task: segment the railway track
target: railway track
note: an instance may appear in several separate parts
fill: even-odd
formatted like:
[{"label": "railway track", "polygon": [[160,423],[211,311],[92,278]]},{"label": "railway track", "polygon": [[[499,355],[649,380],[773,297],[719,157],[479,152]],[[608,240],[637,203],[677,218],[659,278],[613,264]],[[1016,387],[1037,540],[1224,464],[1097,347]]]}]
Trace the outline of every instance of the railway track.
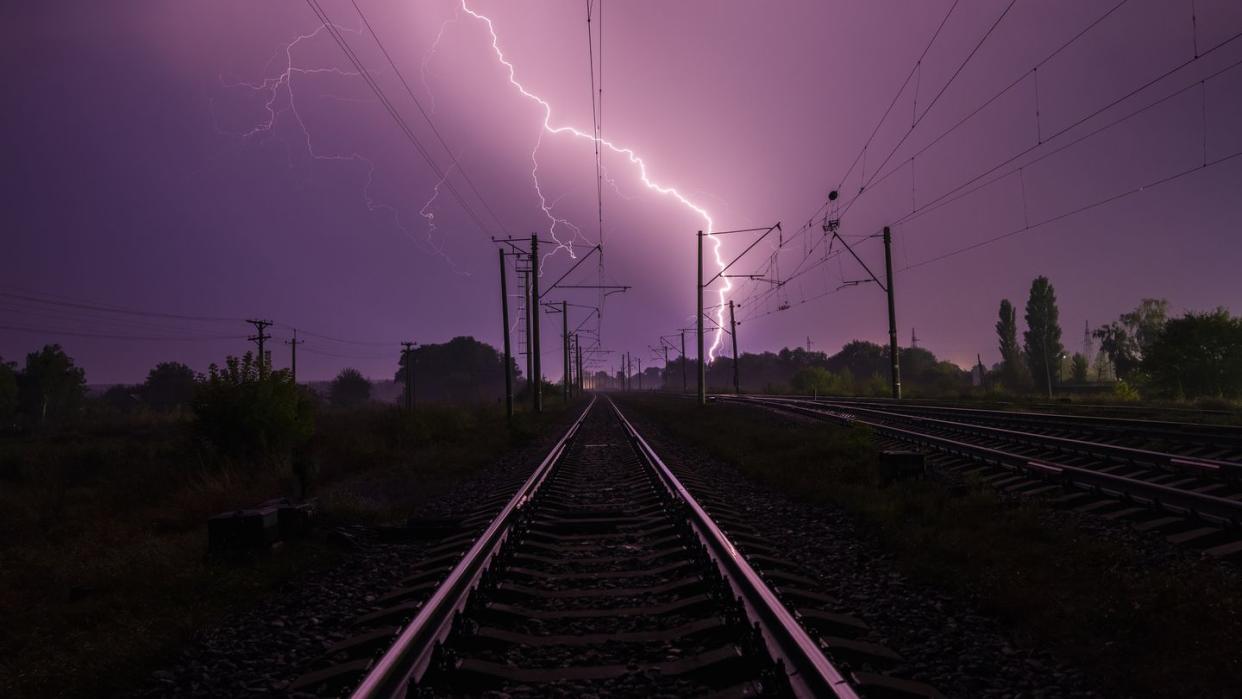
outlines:
[{"label": "railway track", "polygon": [[931,686],[882,674],[899,656],[870,641],[866,624],[832,608],[832,599],[793,564],[781,559],[777,547],[754,536],[707,483],[680,480],[610,400],[594,399],[548,455],[450,567],[436,561],[440,572],[414,576],[423,588],[394,598],[394,612],[379,611],[359,620],[358,638],[339,645],[322,664],[294,684],[297,691],[348,694],[358,699],[400,696],[471,696],[495,691],[495,696],[615,696],[938,697]]},{"label": "railway track", "polygon": [[[1077,417],[1055,416],[1057,426],[1042,422],[1001,427],[997,423],[1009,418],[994,416],[990,411],[936,412],[926,406],[898,408],[866,402],[765,397],[723,397],[719,399],[754,404],[842,424],[865,426],[873,430],[886,447],[914,447],[931,452],[934,465],[946,470],[972,474],[1004,490],[1018,494],[1052,498],[1056,504],[1118,520],[1131,520],[1138,529],[1162,533],[1170,542],[1195,547],[1216,558],[1242,555],[1242,462],[1191,454],[1152,450],[1118,444],[1117,435],[1134,428],[1133,421],[1120,421],[1115,427],[1094,422],[1064,426]],[[1073,430],[1072,436],[1061,431]]]},{"label": "railway track", "polygon": [[[1235,467],[1234,476],[1242,466],[1242,427],[1194,422],[1187,422],[1127,417],[1108,417],[1022,410],[1000,410],[870,398],[864,399],[819,398],[816,403],[848,408],[868,409],[996,426],[1018,431],[1129,447],[1219,462],[1232,462]],[[775,399],[780,396],[764,396]]]}]

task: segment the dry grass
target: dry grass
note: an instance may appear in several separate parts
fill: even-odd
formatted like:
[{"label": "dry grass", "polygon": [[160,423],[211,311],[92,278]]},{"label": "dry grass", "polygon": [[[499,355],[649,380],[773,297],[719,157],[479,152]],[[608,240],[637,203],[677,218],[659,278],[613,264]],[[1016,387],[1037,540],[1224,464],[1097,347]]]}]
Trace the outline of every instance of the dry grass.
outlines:
[{"label": "dry grass", "polygon": [[[336,560],[341,552],[323,538],[280,547],[271,554],[240,562],[211,562],[205,557],[207,516],[297,492],[286,458],[242,463],[224,459],[196,438],[188,420],[141,420],[88,425],[73,433],[0,439],[0,672],[0,696],[94,696],[111,693],[132,685],[213,620],[256,603],[285,581]],[[332,521],[383,522],[398,520],[421,500],[447,489],[458,479],[494,461],[513,446],[527,442],[563,418],[563,409],[537,419],[524,414],[510,430],[497,410],[427,406],[412,420],[395,410],[379,408],[321,415],[314,449],[321,467],[316,488]]]}]

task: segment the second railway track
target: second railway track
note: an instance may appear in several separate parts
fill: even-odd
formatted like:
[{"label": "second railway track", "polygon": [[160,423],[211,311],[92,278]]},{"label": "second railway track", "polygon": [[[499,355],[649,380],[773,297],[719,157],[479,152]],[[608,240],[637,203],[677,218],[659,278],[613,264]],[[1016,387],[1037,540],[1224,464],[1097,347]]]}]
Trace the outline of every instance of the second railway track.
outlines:
[{"label": "second railway track", "polygon": [[815,400],[781,397],[719,396],[727,400],[742,402],[838,423],[871,428],[886,448],[901,446],[931,451],[931,460],[947,470],[975,473],[1003,490],[1023,495],[1057,498],[1061,504],[1112,519],[1133,521],[1138,529],[1163,533],[1171,543],[1193,546],[1215,557],[1231,557],[1242,553],[1242,486],[1238,485],[1241,462],[1138,448],[1084,438],[1002,427],[990,413],[981,419],[967,411],[929,415],[926,407],[881,406],[853,401]]},{"label": "second railway track", "polygon": [[[408,616],[384,653],[352,660],[353,667],[366,667],[365,677],[348,689],[355,698],[406,696],[503,696],[922,697],[940,696],[932,686],[884,675],[881,671],[899,658],[891,650],[868,641],[869,631],[863,622],[830,608],[832,597],[780,556],[778,548],[751,536],[745,523],[735,520],[706,484],[692,482],[693,495],[609,399],[595,399],[425,600],[407,604]],[[732,539],[709,511],[714,511],[735,534]]]}]

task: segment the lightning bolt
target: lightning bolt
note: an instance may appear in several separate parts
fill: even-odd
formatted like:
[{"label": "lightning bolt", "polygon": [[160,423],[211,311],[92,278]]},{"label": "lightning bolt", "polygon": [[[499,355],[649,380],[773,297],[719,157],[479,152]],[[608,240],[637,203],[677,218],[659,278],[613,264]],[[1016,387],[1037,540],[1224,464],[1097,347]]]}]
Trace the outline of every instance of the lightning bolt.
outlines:
[{"label": "lightning bolt", "polygon": [[[509,83],[523,96],[541,106],[544,112],[541,130],[532,153],[532,174],[543,211],[552,222],[552,230],[559,223],[568,223],[553,214],[539,185],[537,176],[538,164],[536,155],[545,133],[555,135],[566,134],[596,143],[624,157],[638,168],[640,179],[647,188],[660,194],[674,199],[701,218],[704,222],[704,232],[713,245],[713,254],[717,267],[723,272],[726,265],[721,255],[721,242],[713,233],[713,220],[708,211],[690,200],[675,188],[658,184],[649,177],[646,161],[629,148],[618,146],[606,139],[600,138],[568,125],[556,126],[552,124],[552,107],[545,99],[531,92],[516,79],[516,68],[504,57],[492,19],[469,8],[467,0],[460,0],[462,11],[485,24],[491,37],[491,46],[499,63],[507,69]],[[717,325],[707,359],[712,361],[723,339],[724,313],[728,292],[734,287],[726,276],[724,285],[718,292],[719,305],[715,314]],[[557,249],[564,248],[572,254],[572,240],[567,247],[550,231],[553,238],[559,244]]]},{"label": "lightning bolt", "polygon": [[438,49],[445,32],[449,25],[457,22],[460,16],[460,12],[455,12],[454,16],[443,22],[438,30],[437,35],[431,47],[426,54],[423,59],[420,66],[420,78],[425,91],[427,92],[431,105],[429,112],[434,114],[436,110],[436,97],[429,84],[428,77],[430,63]]},{"label": "lightning bolt", "polygon": [[[249,140],[274,134],[281,115],[288,112],[295,123],[305,146],[305,153],[310,160],[358,163],[365,167],[367,173],[362,195],[367,210],[372,213],[380,213],[389,217],[395,226],[415,244],[442,258],[456,274],[467,276],[445,252],[442,244],[435,244],[431,235],[438,229],[434,222],[434,215],[426,212],[438,195],[443,178],[436,185],[431,198],[419,213],[430,224],[427,233],[427,243],[423,244],[405,222],[397,208],[376,199],[372,193],[375,182],[376,168],[373,160],[355,151],[346,153],[327,152],[317,147],[296,99],[294,85],[294,76],[333,75],[350,78],[360,77],[359,73],[335,67],[301,67],[296,65],[293,54],[297,45],[317,39],[330,25],[322,24],[312,32],[301,34],[279,48],[263,69],[265,73],[283,54],[283,65],[278,75],[255,82],[226,82],[221,75],[220,82],[225,88],[245,88],[256,94],[267,94],[263,105],[267,117],[242,132],[229,132],[215,124],[217,133]],[[322,97],[348,102],[367,102],[371,101],[325,93]],[[333,24],[338,31],[361,35],[361,31]],[[288,153],[289,165],[294,166],[292,153]],[[278,105],[283,97],[283,106]]]}]

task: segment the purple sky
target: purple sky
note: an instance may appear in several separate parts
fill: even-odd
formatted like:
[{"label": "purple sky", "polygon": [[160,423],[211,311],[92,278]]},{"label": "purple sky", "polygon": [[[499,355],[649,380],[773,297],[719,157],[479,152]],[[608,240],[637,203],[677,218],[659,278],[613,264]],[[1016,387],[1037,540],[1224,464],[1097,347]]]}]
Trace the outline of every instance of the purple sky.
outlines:
[{"label": "purple sky", "polygon": [[[541,135],[543,108],[511,86],[483,21],[459,12],[460,0],[358,3],[453,154],[445,152],[349,3],[321,0],[324,8],[434,160],[461,194],[487,230],[482,230],[444,188],[428,207],[438,179],[351,68],[305,3],[146,0],[124,3],[45,2],[9,8],[3,183],[5,197],[0,291],[181,315],[230,318],[263,317],[322,335],[391,345],[353,345],[310,336],[298,359],[301,378],[328,378],[348,364],[376,377],[392,376],[398,340],[439,342],[464,333],[500,345],[495,233],[552,235],[531,177],[531,152]],[[949,205],[893,227],[899,333],[904,345],[915,327],[922,346],[961,364],[997,359],[993,326],[1000,297],[1022,305],[1033,276],[1047,274],[1057,289],[1066,347],[1078,350],[1084,319],[1096,326],[1133,307],[1144,296],[1168,297],[1174,310],[1241,307],[1236,271],[1242,264],[1242,158],[1226,160],[1176,180],[931,264],[907,267],[1194,168],[1242,152],[1242,66],[1197,83],[1242,59],[1242,38],[1211,50],[1242,32],[1242,6],[1234,0],[1197,0],[1194,33],[1189,2],[1131,0],[1038,70],[1039,127],[1031,67],[1116,4],[1117,0],[1019,0],[916,126],[874,183],[842,217],[842,234],[867,236],[959,185],[1183,63],[1191,64],[1016,161],[1028,162],[1091,130],[1171,95],[1159,105]],[[718,230],[782,223],[788,241],[846,172],[948,9],[951,2],[605,2],[602,71],[604,137],[645,159],[649,178],[709,212]],[[607,280],[634,288],[606,300],[602,346],[650,359],[649,345],[693,321],[695,232],[705,221],[685,204],[645,187],[635,166],[605,149],[604,233]],[[0,357],[17,360],[44,342],[61,341],[96,383],[140,380],[154,362],[176,358],[198,369],[247,348],[243,323],[116,315],[0,296]],[[883,293],[868,285],[814,298],[865,274],[847,257],[819,265],[759,303],[748,285],[736,290],[743,352],[806,343],[833,352],[851,338],[885,340]],[[552,105],[551,125],[593,129],[584,3],[468,1],[468,7],[493,19],[498,42],[521,84]],[[961,0],[845,187],[841,203],[848,202],[1010,3]],[[582,253],[599,238],[593,149],[589,140],[544,132],[538,154],[540,186],[557,216],[582,229],[574,250]],[[819,237],[819,222],[779,251],[765,242],[735,271],[790,275]],[[914,160],[909,157],[1024,74],[1027,79]],[[572,262],[563,251],[545,261],[544,280],[556,279]],[[877,273],[882,267],[881,246],[871,239],[857,249]],[[284,46],[293,45],[292,93],[278,80],[285,67]],[[548,342],[547,374],[559,377],[559,344]],[[722,237],[728,259],[754,238]],[[595,284],[598,266],[588,261],[573,281]],[[569,301],[595,305],[596,293],[579,290]],[[555,337],[560,319],[547,315],[545,335]],[[563,240],[576,236],[563,222],[553,233]],[[77,337],[49,330],[135,338]]]}]

